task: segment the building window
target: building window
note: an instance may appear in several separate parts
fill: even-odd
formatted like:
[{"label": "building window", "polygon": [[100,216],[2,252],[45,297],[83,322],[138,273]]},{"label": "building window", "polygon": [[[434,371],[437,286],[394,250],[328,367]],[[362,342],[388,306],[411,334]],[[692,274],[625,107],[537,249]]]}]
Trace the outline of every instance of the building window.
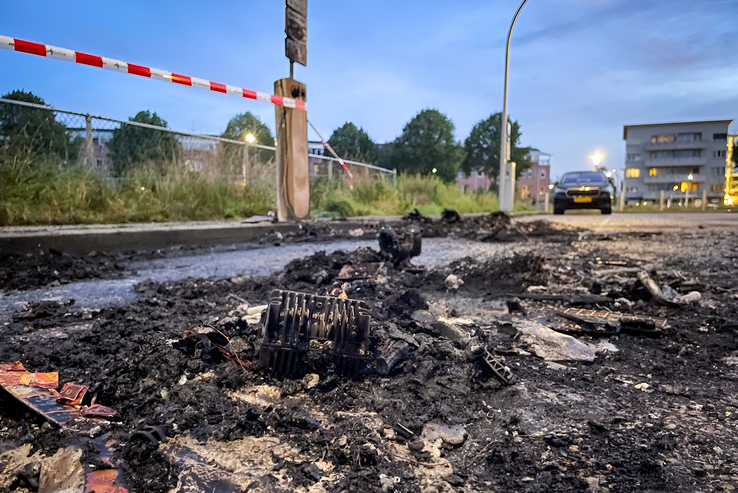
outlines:
[{"label": "building window", "polygon": [[725,174],[725,167],[713,167],[712,170],[712,175],[715,176],[724,176]]},{"label": "building window", "polygon": [[713,140],[718,141],[727,141],[727,134],[725,133],[715,133],[717,134],[713,134]]},{"label": "building window", "polygon": [[546,176],[546,172],[545,170],[541,170],[540,173],[540,179],[546,179],[547,175]]},{"label": "building window", "polygon": [[103,163],[102,159],[97,159],[96,162],[97,167],[101,168]]},{"label": "building window", "polygon": [[663,143],[674,142],[676,136],[673,134],[668,134],[664,135],[655,135],[651,137],[651,143]]},{"label": "building window", "polygon": [[720,192],[724,190],[724,185],[720,183],[716,184],[711,184],[710,187],[710,191],[713,192]]},{"label": "building window", "polygon": [[649,176],[656,176],[657,174],[657,168],[649,168]]},{"label": "building window", "polygon": [[686,142],[697,141],[701,140],[702,133],[681,133],[676,135],[676,141],[681,142]]},{"label": "building window", "polygon": [[626,160],[629,161],[638,161],[640,158],[640,154],[634,153],[630,153],[626,155]]},{"label": "building window", "polygon": [[681,182],[680,187],[679,187],[681,192],[688,192],[686,191],[693,192],[698,191],[698,184],[690,181],[691,182]]},{"label": "building window", "polygon": [[716,150],[714,151],[713,152],[713,157],[716,158],[725,158],[726,156],[726,150]]},{"label": "building window", "polygon": [[671,151],[658,151],[650,152],[650,159],[669,159],[678,158],[701,157],[701,150],[673,150]]},{"label": "building window", "polygon": [[634,186],[629,186],[631,187],[626,187],[626,193],[637,193],[638,191],[638,187]]},{"label": "building window", "polygon": [[638,168],[627,168],[626,171],[626,178],[638,178],[640,175],[640,169]]},{"label": "building window", "polygon": [[542,186],[539,191],[539,195],[544,195],[545,191],[544,193],[544,189]]}]

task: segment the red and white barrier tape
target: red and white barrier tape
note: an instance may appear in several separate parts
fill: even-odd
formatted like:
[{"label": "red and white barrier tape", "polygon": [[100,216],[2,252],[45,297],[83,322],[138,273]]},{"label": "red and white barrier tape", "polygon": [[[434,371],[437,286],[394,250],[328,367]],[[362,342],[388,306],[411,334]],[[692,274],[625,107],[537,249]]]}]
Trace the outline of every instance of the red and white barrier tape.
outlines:
[{"label": "red and white barrier tape", "polygon": [[88,65],[109,70],[141,76],[231,95],[256,100],[290,108],[306,110],[306,103],[303,101],[251,90],[198,78],[125,62],[118,60],[33,42],[0,35],[0,48],[25,53]]},{"label": "red and white barrier tape", "polygon": [[347,173],[349,177],[349,182],[350,190],[353,190],[354,186],[354,179],[353,175],[347,166],[341,158],[337,154],[322,136],[318,131],[314,125],[308,120],[308,122],[312,128],[318,136],[322,142],[326,149],[328,149],[333,156],[337,159]]}]

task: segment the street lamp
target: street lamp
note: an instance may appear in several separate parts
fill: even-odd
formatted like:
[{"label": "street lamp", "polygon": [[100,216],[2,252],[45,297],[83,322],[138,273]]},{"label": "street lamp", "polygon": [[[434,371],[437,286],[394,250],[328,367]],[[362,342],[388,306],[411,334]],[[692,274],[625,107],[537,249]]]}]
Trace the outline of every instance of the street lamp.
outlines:
[{"label": "street lamp", "polygon": [[688,207],[689,191],[691,187],[691,183],[694,177],[692,173],[689,173],[688,178],[689,182],[687,187],[686,188],[685,203],[685,207]]},{"label": "street lamp", "polygon": [[527,0],[523,0],[516,12],[511,23],[507,37],[504,78],[504,87],[503,108],[500,125],[501,140],[500,153],[500,165],[498,182],[499,184],[499,210],[508,212],[512,211],[514,204],[515,172],[515,164],[510,162],[510,136],[507,135],[508,131],[507,122],[507,102],[508,80],[509,56],[510,41],[513,28],[516,20]]},{"label": "street lamp", "polygon": [[603,158],[603,154],[599,152],[594,152],[590,157],[595,168],[602,162]]},{"label": "street lamp", "polygon": [[256,141],[256,140],[255,136],[251,133],[247,133],[246,135],[245,133],[244,139],[247,143],[252,144]]}]

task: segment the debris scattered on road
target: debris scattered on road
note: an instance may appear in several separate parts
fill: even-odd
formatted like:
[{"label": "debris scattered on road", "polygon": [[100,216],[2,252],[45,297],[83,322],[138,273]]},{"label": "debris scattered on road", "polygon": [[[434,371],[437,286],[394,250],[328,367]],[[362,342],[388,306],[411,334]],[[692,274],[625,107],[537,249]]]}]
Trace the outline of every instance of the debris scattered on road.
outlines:
[{"label": "debris scattered on road", "polygon": [[296,375],[302,371],[304,360],[311,349],[316,357],[323,353],[331,357],[337,373],[350,376],[358,375],[364,370],[368,349],[370,316],[365,302],[329,296],[319,296],[288,291],[274,290],[271,295],[260,343],[259,357],[260,367],[268,368],[276,375]]}]

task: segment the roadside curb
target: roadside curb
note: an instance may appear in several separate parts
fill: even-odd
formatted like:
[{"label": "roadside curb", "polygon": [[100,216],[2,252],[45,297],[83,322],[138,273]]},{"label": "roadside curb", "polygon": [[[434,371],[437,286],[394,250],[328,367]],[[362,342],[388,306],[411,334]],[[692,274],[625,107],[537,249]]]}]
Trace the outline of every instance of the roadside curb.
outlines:
[{"label": "roadside curb", "polygon": [[[253,242],[272,232],[278,232],[285,236],[298,233],[300,229],[312,226],[328,225],[336,231],[345,232],[356,229],[377,230],[383,226],[396,226],[402,224],[404,216],[365,216],[344,219],[318,219],[301,223],[246,223],[238,221],[217,221],[96,225],[40,226],[13,226],[0,228],[0,252],[27,253],[51,249],[75,255],[83,255],[93,251],[119,253],[127,251],[164,249],[176,246],[211,246],[237,244]],[[536,215],[534,210],[514,214],[514,216]],[[487,213],[464,214],[471,217]],[[437,219],[441,216],[428,216]]]}]

